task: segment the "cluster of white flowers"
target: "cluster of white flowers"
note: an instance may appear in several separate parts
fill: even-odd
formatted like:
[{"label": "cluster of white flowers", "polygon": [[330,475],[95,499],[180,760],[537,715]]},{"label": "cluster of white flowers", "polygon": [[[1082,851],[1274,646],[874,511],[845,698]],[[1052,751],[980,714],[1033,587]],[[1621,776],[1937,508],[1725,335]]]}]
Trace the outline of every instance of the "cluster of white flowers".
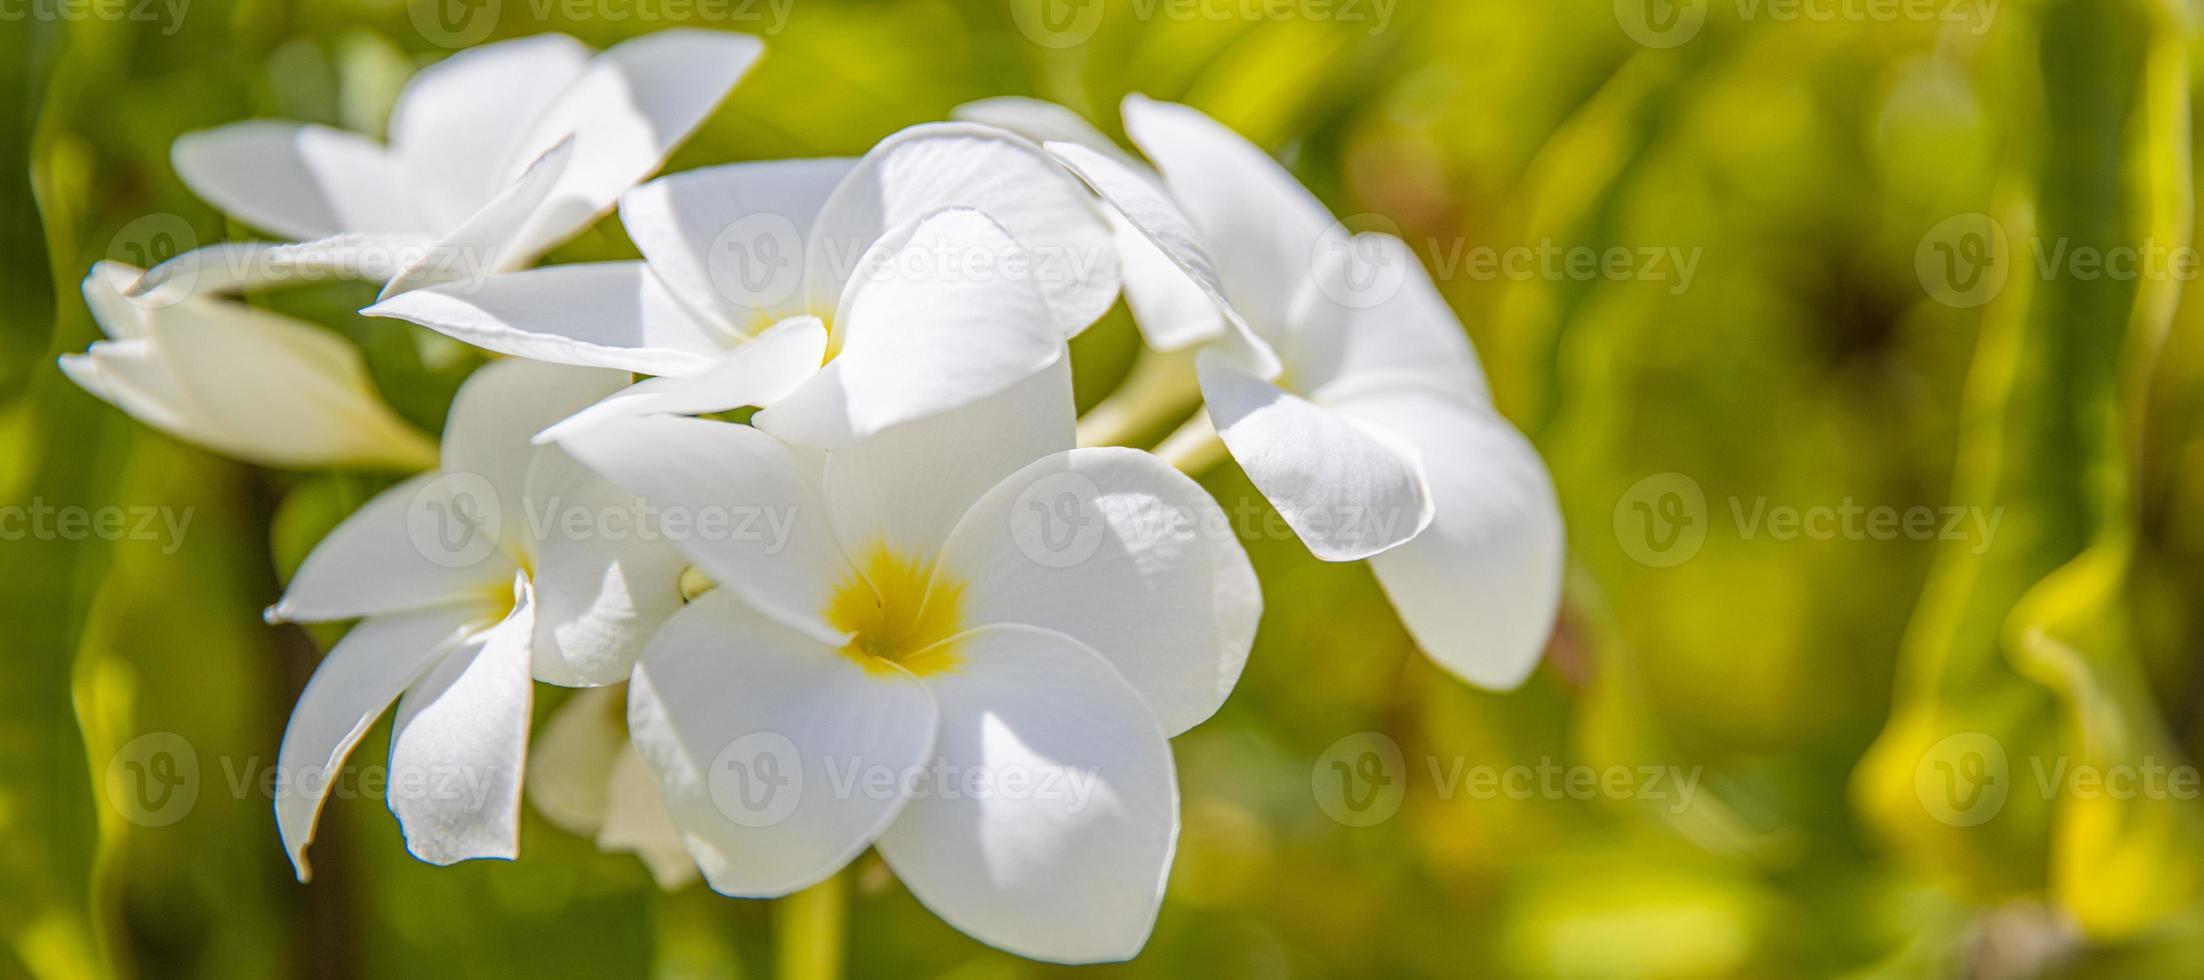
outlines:
[{"label": "cluster of white flowers", "polygon": [[[1314,555],[1370,564],[1418,646],[1448,671],[1490,689],[1517,685],[1537,662],[1558,605],[1563,532],[1549,479],[1533,449],[1493,408],[1473,349],[1417,262],[1397,238],[1347,235],[1278,162],[1194,109],[1131,97],[1123,114],[1143,163],[1061,106],[993,99],[888,137],[861,158],[733,163],[645,181],[731,90],[762,52],[746,35],[670,29],[596,53],[558,34],[492,44],[424,68],[399,96],[388,145],[325,127],[257,120],[181,137],[173,161],[193,191],[239,220],[295,240],[214,244],[144,271],[104,262],[85,281],[87,301],[109,338],[61,364],[89,392],[170,434],[254,463],[291,468],[354,466],[415,473],[354,512],[312,551],[268,616],[273,621],[355,621],[302,694],[282,743],[277,826],[300,876],[331,772],[393,702],[392,781],[389,800],[412,854],[432,863],[515,856],[522,796],[558,824],[641,856],[669,888],[697,875],[728,896],[779,897],[822,881],[871,846],[924,904],[973,937],[1025,956],[1070,963],[1129,958],[1150,934],[1178,836],[1178,794],[1169,740],[1215,713],[1239,678],[1262,610],[1257,577],[1217,503],[1183,473],[1229,453]],[[458,392],[439,446],[381,402],[359,353],[329,332],[222,296],[330,274],[383,283],[368,315],[404,319],[498,354]],[[1151,349],[1117,396],[1075,418],[1068,344],[1123,293]],[[641,260],[526,268],[616,207]],[[530,748],[532,689],[536,682],[587,689],[568,699]],[[1191,416],[1154,454],[1107,443]],[[642,514],[624,534],[591,522]]]}]

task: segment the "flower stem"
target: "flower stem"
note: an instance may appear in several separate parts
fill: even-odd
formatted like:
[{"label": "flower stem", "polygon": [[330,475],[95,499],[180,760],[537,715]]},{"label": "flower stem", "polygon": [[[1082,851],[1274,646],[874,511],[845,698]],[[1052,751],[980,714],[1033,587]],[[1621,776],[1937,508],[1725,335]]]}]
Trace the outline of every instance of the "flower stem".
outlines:
[{"label": "flower stem", "polygon": [[777,976],[782,980],[838,980],[843,974],[847,917],[845,876],[839,872],[814,886],[782,899],[775,911],[774,930],[777,953]]},{"label": "flower stem", "polygon": [[1197,477],[1226,458],[1227,450],[1206,411],[1196,413],[1152,451],[1155,455],[1190,477]]},{"label": "flower stem", "polygon": [[1200,399],[1192,349],[1160,353],[1143,346],[1120,386],[1079,419],[1077,444],[1083,447],[1129,445],[1133,440],[1185,415]]}]

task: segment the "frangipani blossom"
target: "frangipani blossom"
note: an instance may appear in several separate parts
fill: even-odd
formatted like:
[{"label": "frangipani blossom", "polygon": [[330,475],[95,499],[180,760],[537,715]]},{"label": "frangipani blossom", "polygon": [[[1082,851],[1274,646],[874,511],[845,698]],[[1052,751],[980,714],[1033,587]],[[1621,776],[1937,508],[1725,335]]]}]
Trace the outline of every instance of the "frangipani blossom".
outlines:
[{"label": "frangipani blossom", "polygon": [[201,291],[288,279],[308,268],[385,281],[385,296],[431,282],[462,280],[525,266],[611,209],[620,194],[657,170],[755,63],[763,47],[753,36],[717,31],[672,28],[622,42],[598,54],[565,34],[537,35],[461,51],[416,73],[396,100],[387,147],[363,135],[312,124],[258,119],[183,135],[171,154],[179,175],[200,197],[244,222],[305,244],[227,243],[188,253],[154,270],[148,285],[188,278]]},{"label": "frangipani blossom", "polygon": [[[1158,352],[1174,351],[1218,339],[1227,325],[1216,303],[1156,244],[1117,208],[1105,208],[1119,260],[1124,298],[1147,345]],[[951,111],[955,119],[997,127],[1039,143],[1060,142],[1080,145],[1111,156],[1129,168],[1142,166],[1079,115],[1058,104],[1026,97],[1004,96],[963,104]]]},{"label": "frangipani blossom", "polygon": [[872,845],[926,906],[971,936],[1024,956],[1070,963],[1122,959],[1140,950],[1152,926],[1176,842],[1178,799],[1168,738],[1210,716],[1237,681],[1261,611],[1256,579],[1221,510],[1193,482],[1147,454],[1127,449],[1074,449],[1068,365],[1061,363],[999,395],[820,454],[794,449],[755,427],[664,415],[614,420],[566,437],[573,453],[632,493],[674,505],[738,500],[786,510],[795,528],[778,552],[745,542],[694,542],[686,552],[720,586],[672,616],[646,649],[630,682],[629,733],[707,882],[725,895],[783,896],[822,880]]},{"label": "frangipani blossom", "polygon": [[310,873],[304,855],[333,774],[369,726],[396,699],[399,704],[391,742],[389,801],[414,856],[433,863],[514,856],[533,678],[567,685],[602,685],[623,680],[653,627],[680,605],[681,558],[661,540],[604,526],[579,533],[558,516],[632,510],[631,501],[557,448],[530,444],[535,431],[624,384],[619,373],[505,360],[483,367],[463,385],[453,405],[442,445],[443,469],[406,480],[370,500],[315,546],[268,617],[272,621],[315,622],[360,619],[319,665],[292,714],[277,761],[287,783],[276,805],[279,831],[302,880]]},{"label": "frangipani blossom", "polygon": [[[1107,311],[1118,290],[1118,270],[1103,211],[1091,194],[1030,142],[990,127],[935,123],[891,135],[862,158],[739,163],[662,177],[623,196],[620,216],[645,261],[553,266],[392,297],[363,312],[407,319],[492,351],[556,362],[608,367],[661,376],[644,394],[693,414],[764,404],[756,424],[790,440],[830,447],[1000,391],[1060,358],[1066,341]],[[751,363],[760,339],[776,330],[808,336],[822,351],[797,375]],[[593,421],[642,407],[633,402],[593,413]]]},{"label": "frangipani blossom", "polygon": [[1347,236],[1318,201],[1262,150],[1194,109],[1133,96],[1123,104],[1127,131],[1161,172],[1158,178],[1081,142],[1050,142],[1047,149],[1083,176],[1220,308],[1226,324],[1196,360],[1208,418],[1235,460],[1317,557],[1332,561],[1368,560],[1418,646],[1443,667],[1481,687],[1513,688],[1536,666],[1559,605],[1564,535],[1555,490],[1534,448],[1495,410],[1475,350],[1412,251],[1391,235]]},{"label": "frangipani blossom", "polygon": [[437,447],[429,437],[399,417],[377,392],[359,351],[332,333],[285,316],[212,297],[178,295],[176,290],[131,296],[143,271],[121,263],[96,263],[82,286],[86,302],[108,340],[94,342],[85,353],[60,357],[60,368],[77,385],[130,415],[173,436],[250,463],[296,469],[348,466],[412,471],[434,465]]},{"label": "frangipani blossom", "polygon": [[578,690],[544,723],[529,756],[525,793],[530,803],[552,823],[569,832],[593,839],[602,850],[633,853],[643,862],[661,888],[674,891],[697,879],[698,873],[666,809],[656,781],[633,748],[626,729],[627,688],[624,684]]}]

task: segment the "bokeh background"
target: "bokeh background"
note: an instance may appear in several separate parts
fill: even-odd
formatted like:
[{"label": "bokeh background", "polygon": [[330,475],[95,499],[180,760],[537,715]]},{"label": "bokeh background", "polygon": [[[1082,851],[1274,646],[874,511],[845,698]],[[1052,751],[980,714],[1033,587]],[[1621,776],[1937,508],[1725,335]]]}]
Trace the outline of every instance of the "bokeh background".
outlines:
[{"label": "bokeh background", "polygon": [[[1288,536],[1250,538],[1269,606],[1244,682],[1220,715],[1177,741],[1185,830],[1159,927],[1137,961],[1082,972],[1121,976],[1970,977],[2204,975],[2204,805],[2196,801],[2204,636],[2204,311],[2193,301],[2195,10],[2172,0],[1821,0],[1309,0],[711,1],[495,0],[449,9],[488,40],[561,29],[596,45],[679,22],[767,34],[768,58],[669,166],[846,153],[975,98],[1020,93],[1066,102],[1113,132],[1124,92],[1192,102],[1274,151],[1350,225],[1395,229],[1421,252],[1481,350],[1499,402],[1550,461],[1571,530],[1567,602],[1546,662],[1523,690],[1495,696],[1453,682],[1415,653],[1365,568],[1319,564]],[[257,471],[163,437],[73,388],[53,365],[97,334],[75,288],[91,263],[245,235],[183,188],[166,159],[179,132],[262,115],[381,131],[397,86],[451,41],[425,0],[198,0],[105,6],[10,0],[0,16],[0,505],[189,509],[181,540],[0,539],[0,977],[771,976],[772,907],[654,886],[640,865],[529,817],[520,861],[438,869],[411,862],[379,798],[332,801],[309,888],[291,880],[258,774],[327,635],[262,625],[258,615],[307,546],[389,477]],[[850,974],[1002,978],[1070,973],[986,949],[932,917],[869,855],[851,871]],[[355,338],[400,411],[432,431],[478,354],[406,324],[355,317],[372,287],[331,284],[254,298]],[[165,826],[132,821],[106,797],[116,753],[149,732],[182,738],[199,766],[197,801]],[[1498,272],[1470,260],[1545,248],[1685,255],[1693,274]],[[1130,361],[1136,338],[1121,308],[1076,345],[1082,399],[1100,398]],[[1612,788],[1496,792],[1472,776],[1539,767],[1633,774]],[[1853,532],[1787,534],[1756,515],[1859,506]],[[633,255],[611,218],[552,261]],[[1866,509],[1939,508],[1933,530],[1870,533]],[[1204,482],[1229,507],[1261,500],[1229,463]],[[387,722],[352,757],[381,758]],[[2080,256],[2140,258],[2127,274]],[[1693,780],[1650,784],[1641,766]]]}]

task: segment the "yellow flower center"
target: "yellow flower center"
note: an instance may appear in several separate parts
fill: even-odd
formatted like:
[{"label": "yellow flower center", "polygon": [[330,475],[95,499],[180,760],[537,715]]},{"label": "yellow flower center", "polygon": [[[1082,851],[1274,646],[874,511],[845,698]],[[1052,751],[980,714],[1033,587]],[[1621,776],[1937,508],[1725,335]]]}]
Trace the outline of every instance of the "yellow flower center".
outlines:
[{"label": "yellow flower center", "polygon": [[843,653],[872,669],[885,670],[892,664],[920,675],[952,669],[956,662],[955,644],[946,642],[963,630],[961,600],[963,584],[917,561],[897,556],[880,543],[869,549],[855,572],[834,591],[824,615],[832,627],[853,634]]},{"label": "yellow flower center", "polygon": [[677,578],[677,590],[683,603],[692,602],[717,588],[717,583],[695,566],[686,566]]}]

